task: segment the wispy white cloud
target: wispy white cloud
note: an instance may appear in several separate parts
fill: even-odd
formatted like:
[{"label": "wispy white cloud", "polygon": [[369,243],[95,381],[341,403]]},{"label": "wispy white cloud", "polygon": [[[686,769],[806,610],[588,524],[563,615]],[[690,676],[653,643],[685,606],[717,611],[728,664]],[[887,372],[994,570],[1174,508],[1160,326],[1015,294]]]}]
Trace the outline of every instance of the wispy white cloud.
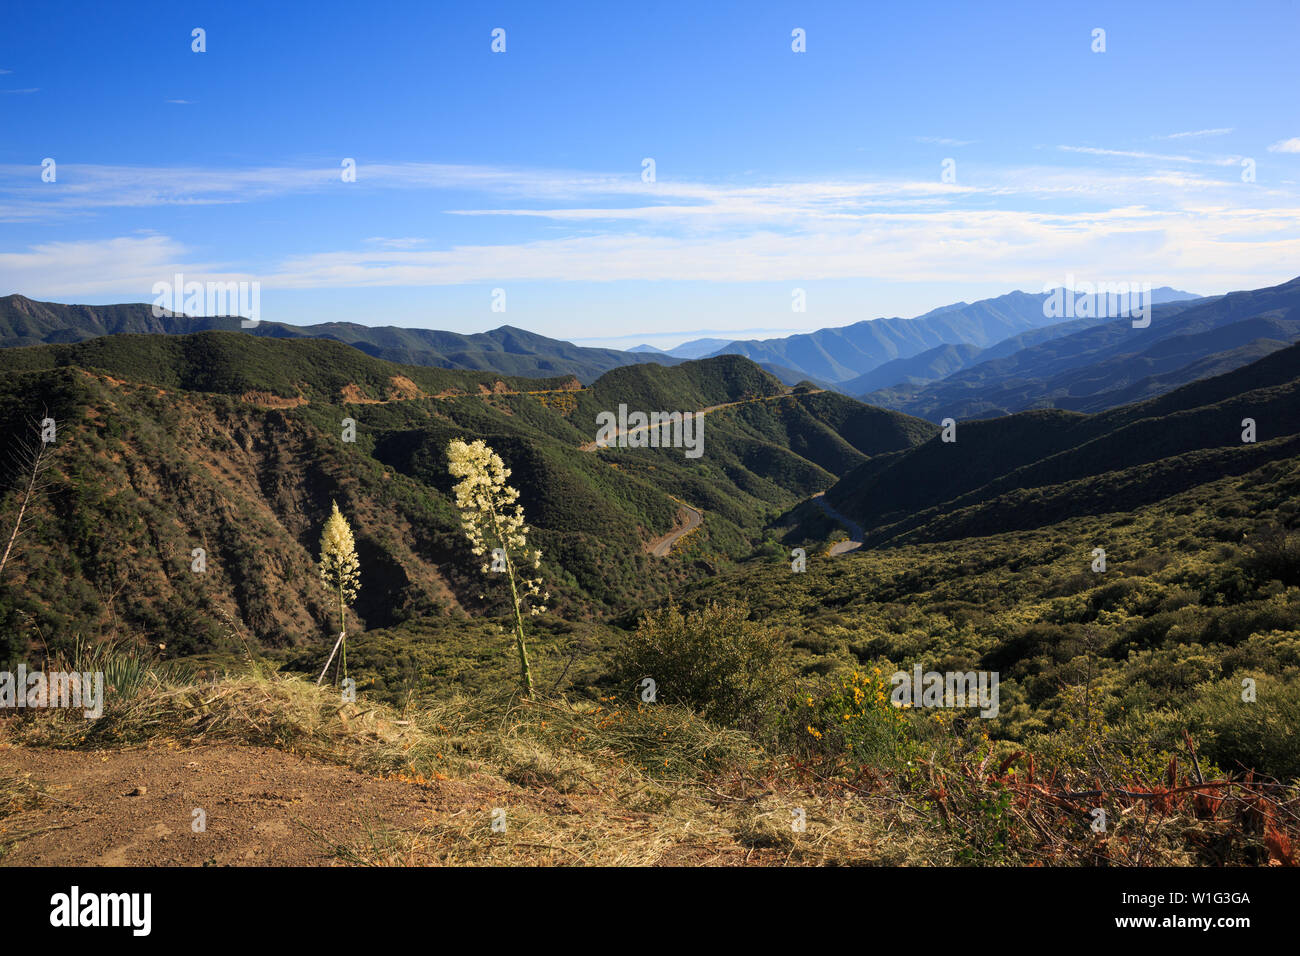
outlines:
[{"label": "wispy white cloud", "polygon": [[971,145],[977,141],[971,140],[963,140],[945,137],[920,136],[915,138],[919,142],[936,145],[940,145],[958,147]]},{"label": "wispy white cloud", "polygon": [[138,235],[99,240],[60,241],[34,244],[23,252],[0,252],[0,288],[29,295],[60,297],[120,295],[127,301],[149,301],[152,284],[175,272],[210,273],[221,267],[216,264],[196,259],[176,240],[160,235]]},{"label": "wispy white cloud", "polygon": [[422,237],[371,237],[364,240],[366,244],[386,249],[406,249],[429,244],[429,239]]},{"label": "wispy white cloud", "polygon": [[42,182],[40,165],[0,165],[0,220],[19,221],[57,219],[120,208],[253,202],[319,187],[338,178],[338,172],[300,167],[270,167],[239,169],[221,169],[190,167],[156,167],[110,166],[59,162],[56,183]]},{"label": "wispy white cloud", "polygon": [[1057,148],[1062,151],[1092,155],[1117,157],[1151,161],[1222,166],[1237,165],[1242,157],[1237,156],[1215,157],[1210,158],[1181,155],[1158,154],[1141,151],[1108,149],[1102,148],[1061,145]]},{"label": "wispy white cloud", "polygon": [[[1155,166],[1148,171],[1070,166],[1001,169],[961,166],[957,183],[894,177],[753,183],[684,181],[665,178],[649,184],[640,180],[639,169],[620,174],[527,168],[420,163],[358,163],[356,183],[344,183],[340,166],[272,166],[245,168],[149,167],[59,164],[57,183],[42,183],[39,165],[0,165],[0,221],[58,220],[128,208],[249,203],[331,189],[394,189],[454,194],[461,199],[443,210],[454,215],[540,218],[570,222],[637,221],[647,224],[732,228],[744,223],[768,222],[775,228],[818,220],[851,221],[884,209],[922,209],[1022,199],[1093,198],[1111,203],[1128,195],[1148,196],[1152,187],[1215,189],[1225,184],[1190,170],[1158,169],[1160,163],[1185,167],[1238,165],[1240,158],[1203,159],[1091,147],[1062,146],[1058,149],[1083,155],[1130,158]],[[466,196],[480,201],[466,206]],[[1178,202],[1171,194],[1160,201]]]},{"label": "wispy white cloud", "polygon": [[1185,131],[1154,137],[1160,139],[1167,139],[1172,140],[1226,135],[1233,132],[1235,128],[1213,128],[1191,131]]},{"label": "wispy white cloud", "polygon": [[1084,215],[990,210],[876,214],[851,229],[806,231],[794,236],[760,228],[741,235],[660,236],[609,234],[493,244],[460,244],[438,249],[348,248],[290,256],[256,270],[200,261],[172,238],[157,236],[36,245],[21,253],[0,253],[0,286],[33,295],[114,294],[133,301],[147,301],[152,284],[179,271],[199,281],[259,280],[265,290],[435,286],[540,281],[601,283],[610,281],[797,282],[856,279],[896,282],[1002,282],[1023,287],[1062,279],[1065,272],[1137,279],[1200,288],[1250,287],[1291,275],[1300,256],[1300,239],[1293,230],[1300,206],[1275,209],[1230,208],[1205,203],[1171,213],[1140,207],[1113,208]]},{"label": "wispy white cloud", "polygon": [[[742,283],[862,279],[896,282],[1060,282],[1065,272],[1128,276],[1200,288],[1248,287],[1292,274],[1300,257],[1300,195],[1293,186],[1242,183],[1192,161],[1169,170],[1170,156],[1084,147],[1060,147],[1080,155],[1121,156],[1146,164],[1046,165],[1005,168],[961,167],[957,185],[932,180],[871,178],[775,182],[640,181],[639,170],[616,174],[502,167],[407,163],[359,164],[357,183],[345,184],[334,167],[265,167],[250,169],[160,168],[60,165],[58,184],[42,184],[38,165],[0,167],[0,218],[40,220],[97,213],[114,207],[253,202],[308,191],[379,188],[456,194],[455,215],[483,217],[486,241],[470,243],[438,236],[377,236],[323,248],[305,234],[298,249],[258,263],[206,261],[174,238],[153,234],[37,245],[0,254],[0,286],[38,296],[112,295],[145,301],[153,283],[178,271],[203,281],[259,280],[267,290],[427,286],[536,281],[689,281]],[[524,240],[509,221],[540,218],[566,234]],[[488,230],[487,216],[502,222]]]},{"label": "wispy white cloud", "polygon": [[1300,137],[1293,137],[1288,139],[1282,140],[1269,146],[1267,151],[1279,153],[1300,153]]},{"label": "wispy white cloud", "polygon": [[[323,189],[376,188],[454,192],[517,198],[536,205],[517,209],[449,209],[460,214],[538,215],[553,218],[585,218],[582,209],[559,213],[545,205],[575,200],[610,202],[621,197],[637,197],[639,208],[665,208],[645,215],[671,218],[669,207],[677,205],[677,216],[751,217],[847,208],[855,203],[893,204],[973,193],[976,188],[930,181],[827,181],[740,185],[664,180],[645,184],[637,173],[623,175],[502,167],[409,163],[356,165],[356,183],[343,183],[338,167],[268,167],[245,169],[219,169],[188,167],[133,167],[59,164],[57,185],[40,182],[39,166],[0,166],[0,219],[21,220],[63,217],[115,208],[246,203]],[[590,218],[637,218],[611,206],[603,217],[594,206]]]},{"label": "wispy white cloud", "polygon": [[398,252],[340,251],[293,257],[265,280],[272,286],[299,288],[338,285],[436,285],[481,282],[548,280],[599,282],[615,280],[687,280],[717,282],[813,281],[835,279],[875,279],[895,281],[1025,281],[1027,276],[1059,277],[1063,264],[1077,263],[1075,270],[1120,275],[1137,274],[1202,286],[1213,276],[1240,279],[1290,275],[1300,259],[1300,241],[1293,229],[1300,206],[1284,210],[1228,209],[1205,205],[1171,214],[1140,207],[1108,209],[1085,216],[985,210],[874,214],[850,229],[810,231],[788,234],[759,229],[740,236],[687,236],[599,235],[497,245],[460,245],[445,249]]}]

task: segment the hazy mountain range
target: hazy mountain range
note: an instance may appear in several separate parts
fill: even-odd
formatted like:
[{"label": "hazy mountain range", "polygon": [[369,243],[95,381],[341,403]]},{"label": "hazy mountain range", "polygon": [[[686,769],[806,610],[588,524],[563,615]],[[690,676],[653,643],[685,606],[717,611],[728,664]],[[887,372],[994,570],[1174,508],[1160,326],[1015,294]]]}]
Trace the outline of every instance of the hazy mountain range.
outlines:
[{"label": "hazy mountain range", "polygon": [[[968,365],[936,380],[880,389],[861,395],[864,401],[932,419],[990,417],[1024,409],[1053,407],[1081,411],[1098,411],[1157,395],[1181,384],[1236,369],[1300,339],[1300,278],[1274,287],[1157,306],[1148,328],[1135,329],[1128,319],[1109,320],[1080,328],[1074,323],[1053,327],[1061,333],[1041,342],[1032,332],[983,351],[953,358]],[[914,358],[937,364],[943,355]]]},{"label": "hazy mountain range", "polygon": [[614,368],[645,363],[670,365],[702,356],[742,355],[789,386],[804,381],[931,421],[995,416],[1022,409],[1054,407],[1093,412],[1157,395],[1187,382],[1233,370],[1300,338],[1300,279],[1270,288],[1202,299],[1167,287],[1153,290],[1150,325],[1136,329],[1129,318],[1086,317],[1061,320],[1045,314],[1048,294],[1013,293],[972,303],[955,303],[913,319],[877,319],[780,338],[731,342],[699,338],[667,352],[643,345],[627,351],[584,347],[509,326],[475,334],[342,323],[297,326],[266,321],[242,331],[236,318],[155,317],[149,305],[82,306],[37,302],[16,294],[0,299],[0,346],[55,345],[122,333],[184,335],[210,330],[238,330],[257,337],[331,339],[351,346],[373,357],[412,366],[483,371],[512,376],[549,377],[571,375],[586,385]]},{"label": "hazy mountain range", "polygon": [[[838,389],[851,394],[866,390],[855,379],[895,360],[911,358],[938,346],[963,344],[988,347],[1027,331],[1060,324],[1061,319],[1049,317],[1044,305],[1050,294],[1017,292],[972,303],[961,302],[939,308],[915,318],[882,318],[775,339],[735,341],[709,354],[741,354],[755,361],[792,369],[812,379],[833,383]],[[1151,292],[1151,301],[1158,304],[1196,297],[1164,286]]]}]

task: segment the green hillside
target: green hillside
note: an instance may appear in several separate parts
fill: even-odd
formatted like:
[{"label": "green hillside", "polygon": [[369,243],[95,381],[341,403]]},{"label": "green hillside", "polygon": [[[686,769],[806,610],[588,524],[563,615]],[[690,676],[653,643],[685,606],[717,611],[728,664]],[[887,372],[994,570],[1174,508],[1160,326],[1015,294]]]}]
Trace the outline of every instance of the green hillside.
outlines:
[{"label": "green hillside", "polygon": [[233,331],[245,336],[287,339],[320,339],[345,343],[373,357],[402,364],[449,369],[481,370],[506,375],[541,377],[574,375],[586,383],[613,367],[642,363],[675,364],[680,360],[666,354],[624,352],[619,350],[583,347],[510,326],[502,326],[489,332],[466,334],[426,329],[333,322],[302,326],[265,321],[246,329],[238,317],[195,317],[167,312],[155,316],[151,305],[142,303],[101,306],[75,305],[35,301],[20,295],[0,296],[0,348],[77,342],[107,335],[148,334],[187,335],[204,331]]},{"label": "green hillside", "polygon": [[165,388],[236,395],[251,391],[265,391],[284,398],[302,397],[315,400],[337,400],[346,385],[358,386],[363,396],[381,400],[389,395],[394,375],[406,377],[431,395],[449,389],[477,392],[480,385],[491,389],[500,380],[509,389],[554,389],[571,380],[570,376],[544,380],[503,376],[488,372],[456,371],[397,365],[372,357],[349,346],[329,340],[262,339],[231,331],[209,331],[179,336],[118,334],[72,344],[0,350],[0,374],[70,367],[97,369],[130,381],[148,383]]},{"label": "green hillside", "polygon": [[[1017,743],[1059,766],[1097,766],[1087,747],[1135,761],[1158,777],[1188,730],[1207,760],[1228,771],[1248,767],[1286,780],[1300,776],[1300,611],[1300,448],[1285,459],[1259,462],[1227,477],[1212,478],[1154,504],[1132,507],[1121,489],[1091,513],[1020,531],[1006,527],[978,536],[873,549],[838,559],[811,556],[806,574],[793,573],[785,554],[725,570],[676,594],[686,610],[746,594],[752,615],[783,632],[799,670],[809,682],[858,669],[995,670],[1001,674],[1001,709],[994,721],[957,717],[969,733]],[[1258,699],[1246,705],[1241,698],[1242,680],[1258,684]],[[1099,546],[1107,553],[1105,572],[1092,570]]]},{"label": "green hillside", "polygon": [[[56,648],[108,632],[168,644],[171,653],[236,653],[244,646],[315,649],[327,638],[328,606],[314,570],[320,528],[334,500],[354,521],[363,571],[355,625],[372,630],[427,618],[455,620],[504,612],[503,594],[485,585],[463,539],[452,503],[444,449],[455,438],[484,438],[508,463],[534,534],[556,617],[576,622],[627,612],[661,599],[677,584],[763,547],[766,523],[871,454],[908,447],[928,433],[926,424],[835,396],[792,393],[749,361],[731,356],[668,367],[649,365],[616,369],[585,390],[570,378],[541,380],[393,365],[331,341],[266,339],[215,330],[186,336],[113,335],[79,343],[0,350],[0,420],[11,448],[30,438],[30,420],[48,414],[60,422],[49,486],[29,515],[18,559],[0,582],[0,613],[9,654],[45,644]],[[595,414],[622,404],[647,410],[686,411],[733,403],[706,417],[704,457],[688,460],[679,449],[578,449],[595,438]],[[682,501],[706,513],[706,521],[666,560],[647,554],[647,542],[673,528]],[[4,514],[15,512],[22,475],[9,471]],[[189,570],[194,548],[207,551],[207,572]],[[355,423],[355,442],[343,441],[345,418]]]},{"label": "green hillside", "polygon": [[[1300,446],[1300,346],[1293,346],[1230,373],[1183,387],[1158,398],[1095,415],[1049,410],[958,423],[955,443],[934,438],[908,453],[869,462],[844,477],[827,495],[831,503],[866,527],[869,541],[949,539],[1045,525],[1078,515],[1113,511],[1117,501],[1132,507],[1149,504],[1224,475],[1241,474],[1269,462],[1295,457]],[[1257,421],[1257,442],[1242,443],[1242,421],[1248,417]]]}]

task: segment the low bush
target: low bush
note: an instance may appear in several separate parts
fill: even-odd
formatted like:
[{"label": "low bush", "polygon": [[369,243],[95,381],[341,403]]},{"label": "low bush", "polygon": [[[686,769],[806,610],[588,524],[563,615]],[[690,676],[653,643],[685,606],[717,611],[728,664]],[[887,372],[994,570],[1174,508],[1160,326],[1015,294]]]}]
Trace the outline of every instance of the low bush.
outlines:
[{"label": "low bush", "polygon": [[656,702],[689,706],[711,721],[753,727],[764,725],[774,714],[783,696],[789,693],[791,673],[788,649],[779,630],[750,619],[747,604],[711,604],[685,615],[674,603],[643,616],[634,632],[615,653],[614,670],[621,682],[636,684],[648,678],[655,682]]}]

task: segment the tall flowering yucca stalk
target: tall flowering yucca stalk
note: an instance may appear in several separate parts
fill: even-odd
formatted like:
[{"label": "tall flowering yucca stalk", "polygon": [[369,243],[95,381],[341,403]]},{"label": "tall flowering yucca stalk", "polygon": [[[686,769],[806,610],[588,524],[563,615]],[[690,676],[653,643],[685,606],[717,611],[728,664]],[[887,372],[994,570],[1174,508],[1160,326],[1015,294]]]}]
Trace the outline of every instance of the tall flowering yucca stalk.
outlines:
[{"label": "tall flowering yucca stalk", "polygon": [[[525,523],[522,507],[517,503],[519,492],[505,483],[511,472],[496,453],[480,439],[468,444],[462,440],[452,440],[447,450],[450,473],[459,480],[454,487],[455,503],[461,514],[463,527],[474,555],[481,557],[491,554],[493,563],[500,561],[509,581],[515,620],[521,684],[526,695],[531,696],[533,689],[522,619],[524,606],[533,602],[529,612],[534,615],[546,610],[542,602],[550,597],[541,591],[541,579],[524,578],[517,574],[518,561],[535,569],[540,567],[541,550],[528,550],[526,536],[530,529]],[[494,570],[492,563],[484,563],[481,570],[486,574]]]},{"label": "tall flowering yucca stalk", "polygon": [[337,598],[340,626],[339,637],[321,675],[322,680],[336,651],[342,646],[341,668],[346,679],[346,636],[345,607],[355,599],[359,590],[359,560],[356,553],[354,538],[348,522],[340,512],[336,502],[332,502],[332,512],[325,524],[321,538],[320,575],[325,584]]}]

